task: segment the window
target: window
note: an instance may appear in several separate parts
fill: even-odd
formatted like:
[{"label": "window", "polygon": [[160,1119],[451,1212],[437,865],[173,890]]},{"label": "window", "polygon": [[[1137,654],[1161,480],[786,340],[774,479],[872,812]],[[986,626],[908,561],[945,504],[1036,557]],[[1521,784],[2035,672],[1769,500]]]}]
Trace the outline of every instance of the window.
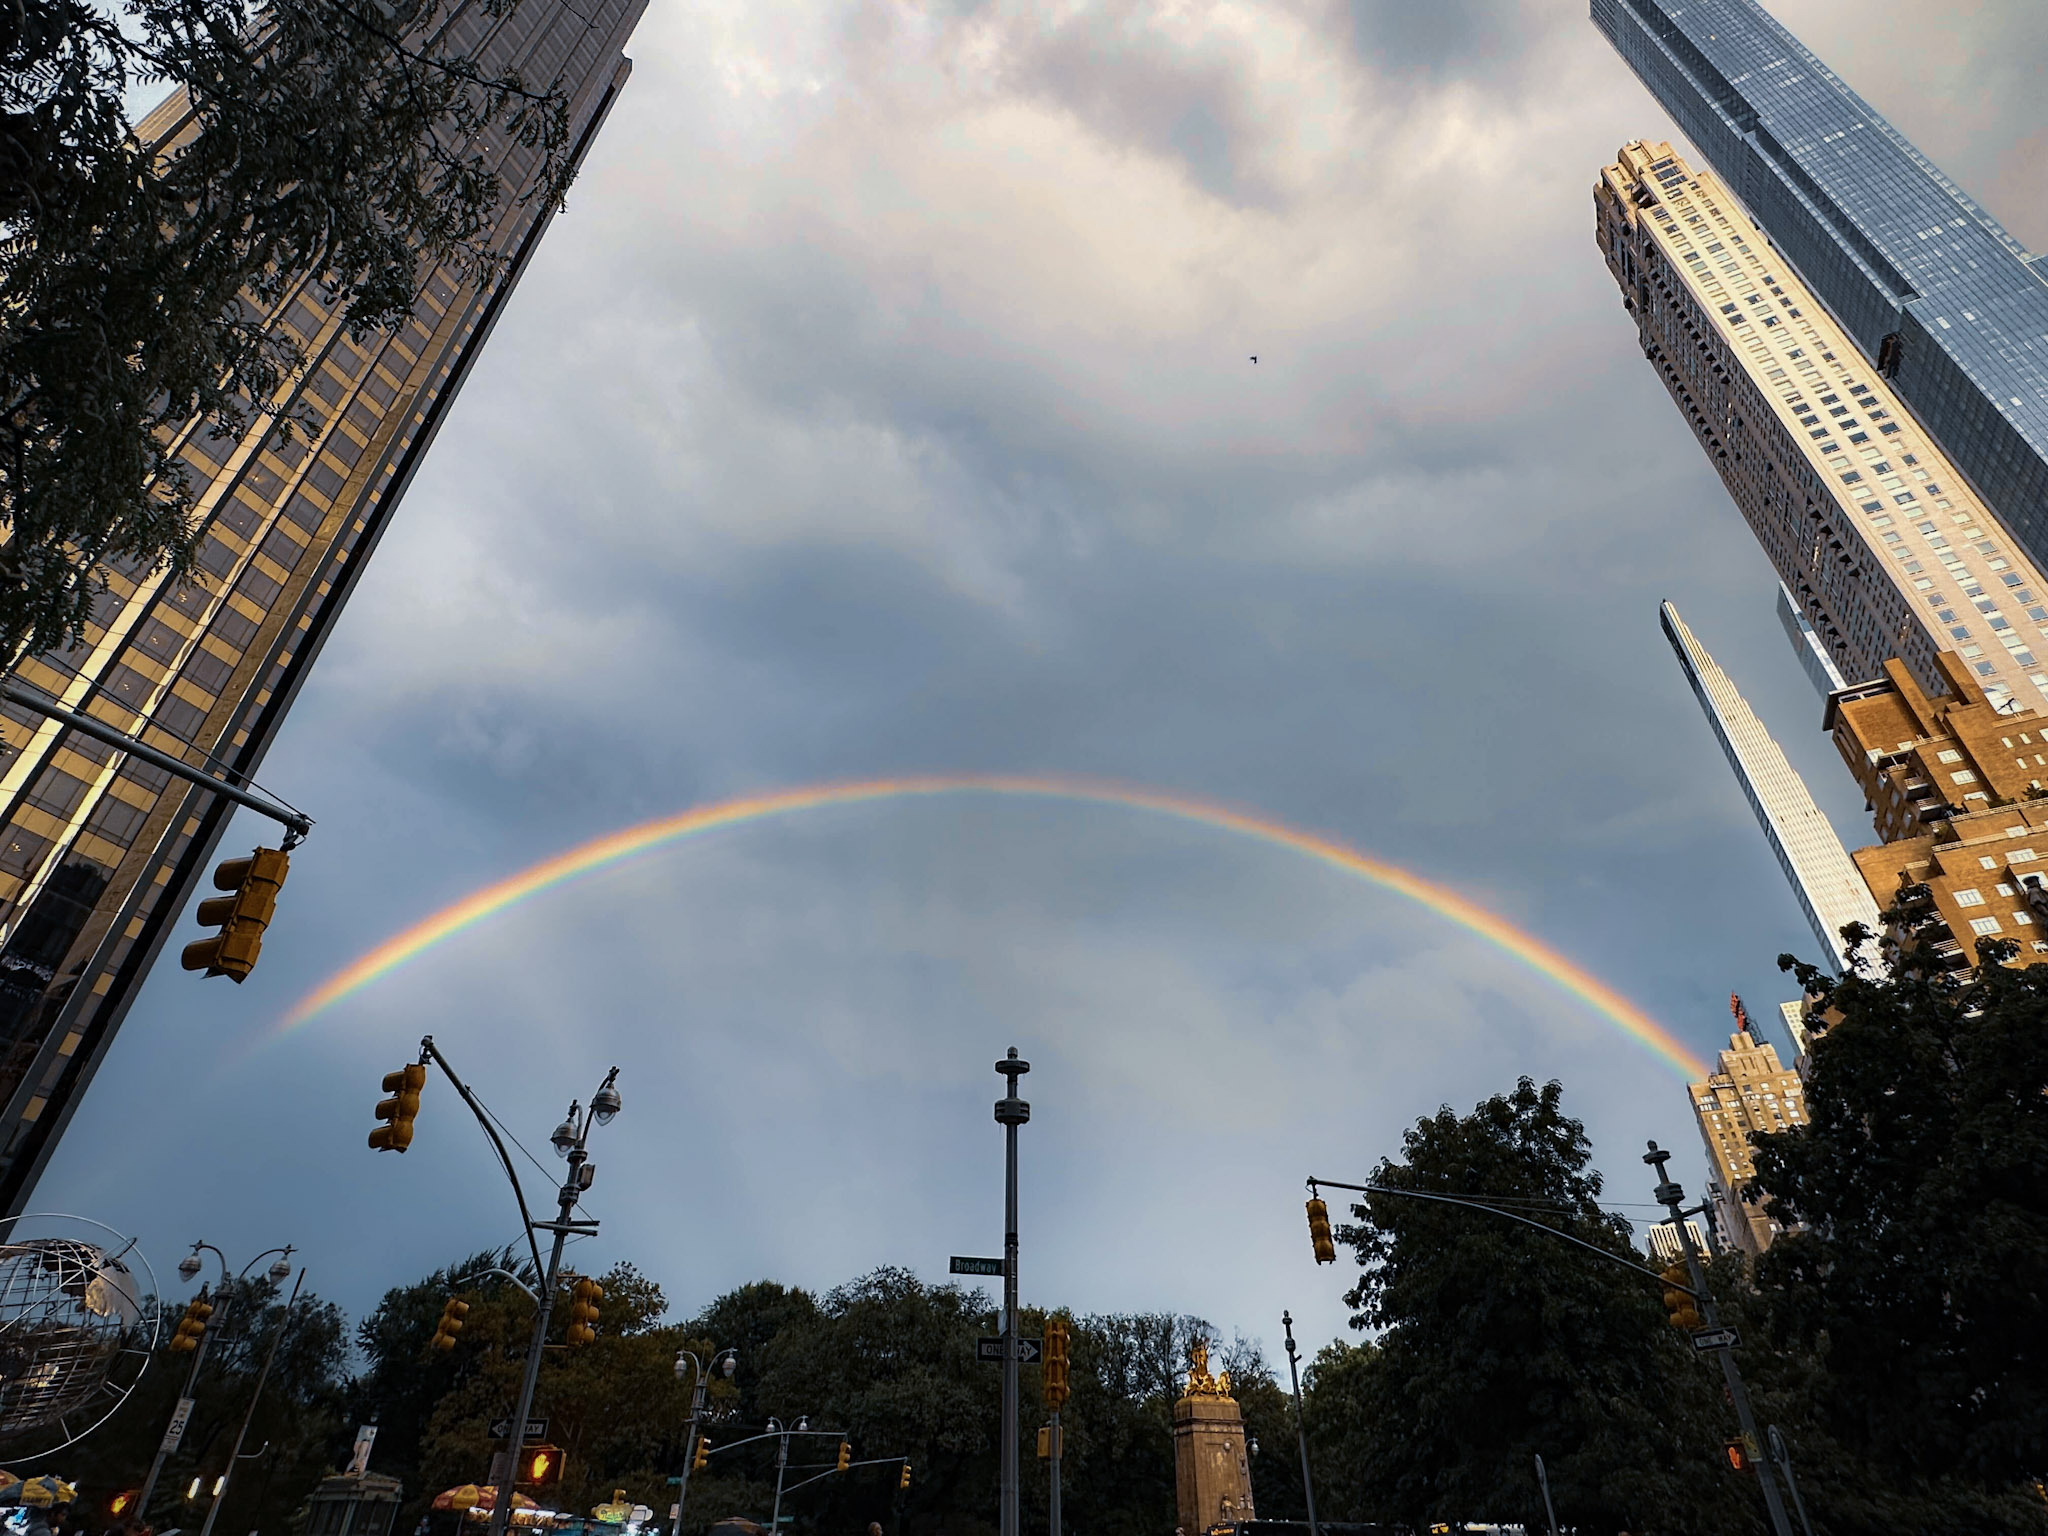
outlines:
[{"label": "window", "polygon": [[1955,903],[1961,907],[1969,907],[1980,906],[1984,904],[1984,899],[1980,891],[1974,888],[1966,888],[1954,892]]},{"label": "window", "polygon": [[1980,856],[1979,861],[1980,867],[1986,870],[1991,870],[1996,868],[1998,862],[1996,858],[1991,856]]},{"label": "window", "polygon": [[1973,933],[1980,936],[1990,935],[2001,931],[2001,925],[1997,917],[1986,917],[1974,919],[1969,923]]},{"label": "window", "polygon": [[1937,760],[1943,763],[1953,763],[1962,761],[1960,752],[1950,749],[1944,749],[1938,753]]}]

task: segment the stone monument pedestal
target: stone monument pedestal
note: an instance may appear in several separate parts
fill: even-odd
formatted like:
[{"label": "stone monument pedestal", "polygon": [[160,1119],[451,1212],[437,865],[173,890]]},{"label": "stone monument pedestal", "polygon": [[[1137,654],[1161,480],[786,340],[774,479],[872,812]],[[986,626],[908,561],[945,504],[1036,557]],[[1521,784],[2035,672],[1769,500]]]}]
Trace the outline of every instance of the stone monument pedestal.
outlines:
[{"label": "stone monument pedestal", "polygon": [[1214,1525],[1255,1519],[1244,1428],[1239,1406],[1229,1394],[1228,1375],[1212,1379],[1206,1369],[1206,1348],[1197,1345],[1186,1394],[1174,1404],[1173,1417],[1176,1465],[1177,1519],[1183,1536],[1201,1536]]}]

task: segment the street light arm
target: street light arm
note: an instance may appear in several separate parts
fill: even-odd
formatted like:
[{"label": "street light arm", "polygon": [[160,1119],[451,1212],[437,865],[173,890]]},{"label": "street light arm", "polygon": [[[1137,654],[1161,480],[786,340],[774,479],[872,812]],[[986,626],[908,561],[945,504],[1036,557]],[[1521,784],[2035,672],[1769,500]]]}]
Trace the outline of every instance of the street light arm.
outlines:
[{"label": "street light arm", "polygon": [[1650,1269],[1559,1229],[1522,1215],[1466,1198],[1407,1189],[1381,1184],[1352,1184],[1310,1176],[1306,1183],[1313,1193],[1323,1186],[1374,1194],[1389,1194],[1463,1206],[1515,1221],[1577,1246],[1644,1277],[1654,1280],[1667,1289],[1679,1290],[1697,1299],[1703,1299],[1703,1293],[1687,1285],[1667,1280],[1661,1272]]},{"label": "street light arm", "polygon": [[496,1152],[512,1186],[522,1219],[523,1230],[528,1239],[537,1282],[545,1279],[546,1271],[534,1234],[535,1227],[515,1168],[497,1132],[480,1103],[428,1035],[421,1039],[421,1065],[431,1061],[439,1067],[476,1118]]},{"label": "street light arm", "polygon": [[850,1462],[845,1469],[839,1468],[836,1464],[817,1475],[785,1488],[784,1493],[792,1493],[806,1486],[829,1477],[838,1475],[843,1471],[862,1466],[888,1464],[894,1465],[906,1462],[908,1458],[900,1456],[893,1457],[875,1458]]},{"label": "street light arm", "polygon": [[492,1267],[479,1270],[450,1283],[455,1286],[465,1286],[488,1276],[497,1276],[511,1282],[537,1304],[539,1299],[537,1292],[512,1272],[499,1267]]}]

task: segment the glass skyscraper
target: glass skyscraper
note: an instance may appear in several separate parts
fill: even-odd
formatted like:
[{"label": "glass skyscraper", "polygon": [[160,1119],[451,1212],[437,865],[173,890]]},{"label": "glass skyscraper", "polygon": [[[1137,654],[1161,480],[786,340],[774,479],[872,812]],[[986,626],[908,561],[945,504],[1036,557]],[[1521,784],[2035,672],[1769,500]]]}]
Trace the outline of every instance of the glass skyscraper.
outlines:
[{"label": "glass skyscraper", "polygon": [[1933,434],[2017,540],[2041,562],[2048,547],[2048,270],[1754,0],[1590,0],[1593,20],[1919,419]]},{"label": "glass skyscraper", "polygon": [[[74,711],[93,715],[198,768],[211,764],[245,784],[253,776],[484,341],[547,226],[543,205],[506,196],[492,242],[508,259],[502,278],[482,287],[441,269],[423,272],[412,316],[393,330],[356,342],[311,276],[283,299],[267,322],[296,336],[310,359],[289,400],[301,426],[288,440],[263,416],[238,439],[219,440],[195,421],[174,446],[188,468],[204,527],[199,580],[184,585],[118,568],[79,646],[24,660],[15,677]],[[16,1215],[194,888],[208,871],[231,807],[222,799],[21,707],[2,705],[0,718],[0,1214]],[[489,74],[517,68],[527,81],[559,82],[569,101],[572,153],[580,161],[629,73],[621,51],[647,0],[526,0],[498,15],[476,0],[458,0],[445,11],[450,49],[476,57]],[[183,95],[174,95],[139,125],[143,141],[167,149],[194,130]],[[509,189],[524,189],[536,171],[536,153],[493,136],[482,143]]]}]

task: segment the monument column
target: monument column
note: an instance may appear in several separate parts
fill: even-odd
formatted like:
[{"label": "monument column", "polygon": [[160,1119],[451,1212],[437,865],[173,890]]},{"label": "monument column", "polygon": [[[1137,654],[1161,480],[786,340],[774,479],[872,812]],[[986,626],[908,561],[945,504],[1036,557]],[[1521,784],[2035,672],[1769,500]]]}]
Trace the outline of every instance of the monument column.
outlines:
[{"label": "monument column", "polygon": [[1231,1394],[1227,1371],[1213,1377],[1207,1370],[1207,1346],[1199,1342],[1193,1347],[1186,1391],[1173,1407],[1178,1525],[1185,1536],[1201,1536],[1213,1526],[1256,1519],[1241,1410]]}]

